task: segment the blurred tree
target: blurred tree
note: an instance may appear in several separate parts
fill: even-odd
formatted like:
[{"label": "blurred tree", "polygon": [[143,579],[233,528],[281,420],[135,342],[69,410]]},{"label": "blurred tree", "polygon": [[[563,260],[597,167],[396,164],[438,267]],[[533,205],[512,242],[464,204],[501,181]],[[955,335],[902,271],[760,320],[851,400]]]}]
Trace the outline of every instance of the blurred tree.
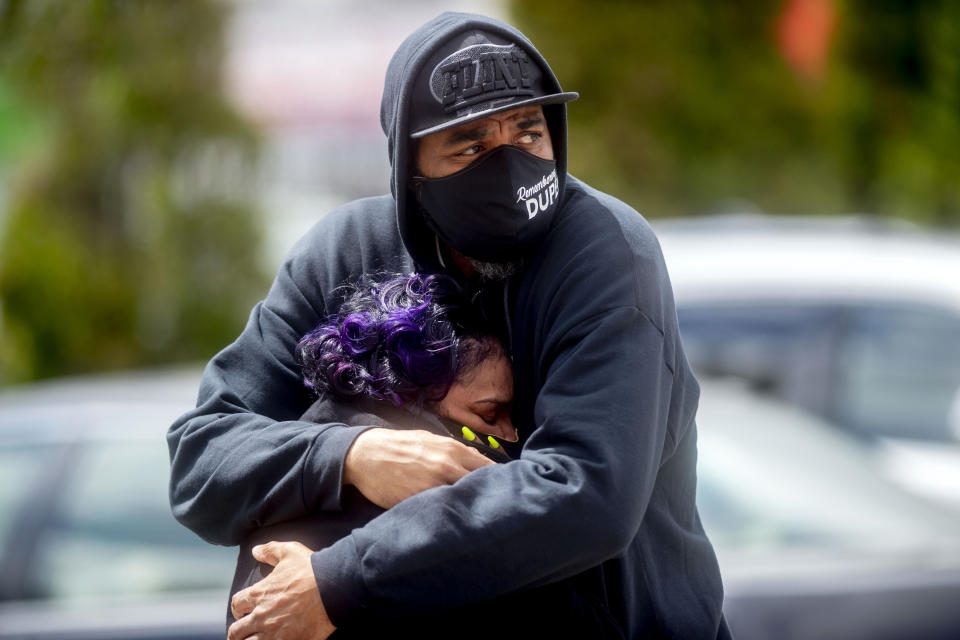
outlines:
[{"label": "blurred tree", "polygon": [[[4,105],[28,105],[31,121],[41,120],[43,131],[16,160],[7,178],[6,211],[0,236],[0,384],[50,376],[208,357],[237,333],[264,283],[258,258],[259,238],[251,188],[256,148],[256,137],[225,102],[220,79],[224,4],[216,1],[116,0],[8,0],[0,3],[0,114]],[[12,91],[17,98],[1,99]]]},{"label": "blurred tree", "polygon": [[513,0],[513,21],[532,38],[554,67],[565,88],[581,91],[581,99],[570,106],[571,172],[623,198],[651,217],[756,207],[776,213],[866,213],[904,217],[942,225],[960,225],[960,5],[946,0],[784,0],[777,2],[691,0],[680,3],[661,1]]}]

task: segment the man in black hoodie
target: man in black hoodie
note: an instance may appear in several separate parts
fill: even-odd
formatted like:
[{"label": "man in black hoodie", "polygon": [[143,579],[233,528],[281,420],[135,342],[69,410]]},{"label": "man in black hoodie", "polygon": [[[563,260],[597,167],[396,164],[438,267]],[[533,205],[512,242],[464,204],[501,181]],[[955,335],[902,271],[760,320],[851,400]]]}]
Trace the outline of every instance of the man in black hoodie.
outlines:
[{"label": "man in black hoodie", "polygon": [[[370,618],[426,615],[569,578],[577,580],[625,637],[726,638],[719,570],[695,508],[696,431],[694,421],[699,392],[680,345],[670,284],[656,238],[642,217],[625,204],[566,175],[566,102],[577,95],[563,92],[546,62],[523,35],[508,25],[480,16],[444,13],[403,42],[388,68],[380,115],[392,162],[391,195],[352,202],[326,216],[295,246],[241,336],[207,365],[197,406],[170,427],[171,501],[177,519],[212,543],[235,544],[253,529],[321,510],[337,510],[345,482],[391,510],[331,546],[313,553],[290,542],[258,549],[260,558],[278,566],[270,578],[236,597],[230,638],[324,638],[336,627],[346,630]],[[509,464],[478,466],[468,453],[436,448],[430,440],[400,442],[383,430],[296,421],[311,401],[293,357],[296,341],[341,303],[336,286],[377,270],[447,272],[471,288],[511,354],[515,376],[514,423],[521,434]],[[422,456],[410,456],[404,446],[422,448]],[[431,487],[414,495],[416,481]],[[511,620],[504,620],[504,637],[510,637]]]}]

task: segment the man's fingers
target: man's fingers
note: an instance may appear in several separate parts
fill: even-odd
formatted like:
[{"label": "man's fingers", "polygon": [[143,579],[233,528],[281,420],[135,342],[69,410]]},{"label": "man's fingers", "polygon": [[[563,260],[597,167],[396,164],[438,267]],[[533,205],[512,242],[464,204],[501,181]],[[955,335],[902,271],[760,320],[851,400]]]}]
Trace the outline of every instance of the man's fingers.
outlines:
[{"label": "man's fingers", "polygon": [[256,638],[258,620],[253,614],[242,618],[238,618],[228,629],[227,636],[227,640],[244,640],[248,638]]},{"label": "man's fingers", "polygon": [[255,585],[237,593],[231,603],[231,610],[237,620],[228,630],[228,640],[249,640],[260,637],[264,640],[302,640],[327,638],[335,629],[327,616],[319,593],[310,560],[310,550],[304,545],[294,542],[269,542],[258,549],[257,554],[260,558],[279,561],[274,570],[266,578]]},{"label": "man's fingers", "polygon": [[231,611],[234,617],[239,620],[251,612],[255,606],[254,600],[250,587],[236,593],[231,600]]},{"label": "man's fingers", "polygon": [[495,463],[474,448],[452,439],[441,436],[433,436],[439,439],[438,445],[433,451],[434,464],[440,478],[447,484],[452,484],[473,470]]},{"label": "man's fingers", "polygon": [[275,567],[279,562],[283,555],[284,550],[281,542],[271,541],[260,545],[257,545],[252,548],[252,555],[257,561],[265,563]]},{"label": "man's fingers", "polygon": [[462,465],[466,472],[472,471],[479,468],[490,465],[495,463],[474,448],[456,442],[459,450],[456,455],[457,462]]},{"label": "man's fingers", "polygon": [[494,463],[471,447],[448,437],[434,434],[424,430],[396,430],[373,428],[361,433],[348,451],[345,461],[344,482],[353,485],[369,500],[381,507],[389,509],[405,499],[431,488],[454,483],[471,471]]},{"label": "man's fingers", "polygon": [[473,470],[490,462],[487,458],[473,448],[449,438],[443,438],[444,442],[440,443],[430,454],[427,458],[432,462],[435,473],[435,481],[444,484],[452,484]]}]

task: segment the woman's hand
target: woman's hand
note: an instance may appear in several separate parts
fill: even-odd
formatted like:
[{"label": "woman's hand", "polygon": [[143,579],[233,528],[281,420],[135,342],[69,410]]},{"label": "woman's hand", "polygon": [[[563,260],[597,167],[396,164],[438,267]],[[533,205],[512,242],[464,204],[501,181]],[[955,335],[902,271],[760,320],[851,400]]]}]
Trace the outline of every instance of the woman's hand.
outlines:
[{"label": "woman's hand", "polygon": [[432,405],[431,409],[436,413],[468,428],[477,433],[494,436],[504,441],[517,442],[518,434],[511,420],[511,409],[513,398],[513,378],[510,362],[498,344],[497,351],[473,367],[467,375],[463,376],[452,384],[443,398]]},{"label": "woman's hand", "polygon": [[372,428],[358,436],[349,450],[345,459],[344,482],[355,487],[369,500],[382,508],[389,509],[405,499],[430,488],[452,484],[473,470],[495,463],[476,450],[448,437],[438,435],[422,430],[399,430],[384,428]]}]

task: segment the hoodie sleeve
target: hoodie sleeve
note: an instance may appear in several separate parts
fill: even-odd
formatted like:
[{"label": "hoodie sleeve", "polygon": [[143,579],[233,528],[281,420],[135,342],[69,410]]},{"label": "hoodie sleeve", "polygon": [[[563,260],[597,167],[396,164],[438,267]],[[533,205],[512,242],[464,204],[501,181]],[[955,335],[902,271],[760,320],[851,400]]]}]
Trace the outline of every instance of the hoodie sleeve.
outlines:
[{"label": "hoodie sleeve", "polygon": [[[352,441],[364,429],[336,423],[314,424],[296,420],[311,403],[293,356],[299,338],[318,323],[324,313],[322,278],[314,264],[295,251],[281,269],[266,299],[255,307],[241,336],[206,365],[196,408],[178,419],[167,432],[171,461],[170,497],[173,513],[180,522],[211,543],[234,546],[252,529],[297,517],[316,510],[340,508],[343,461]],[[302,283],[316,283],[311,290]]]},{"label": "hoodie sleeve", "polygon": [[[670,441],[669,416],[678,390],[671,361],[672,345],[648,312],[639,308],[635,291],[670,285],[633,264],[630,251],[621,251],[622,264],[602,242],[597,248],[607,260],[599,263],[589,255],[558,251],[558,269],[566,269],[555,280],[540,307],[550,307],[538,332],[546,336],[537,348],[541,379],[533,411],[536,426],[517,460],[476,470],[451,486],[435,488],[408,499],[329,548],[313,553],[312,560],[318,587],[332,622],[345,626],[374,610],[387,615],[406,615],[460,605],[563,579],[623,554],[636,535],[655,488],[658,471]],[[605,302],[620,299],[620,305]]]}]

